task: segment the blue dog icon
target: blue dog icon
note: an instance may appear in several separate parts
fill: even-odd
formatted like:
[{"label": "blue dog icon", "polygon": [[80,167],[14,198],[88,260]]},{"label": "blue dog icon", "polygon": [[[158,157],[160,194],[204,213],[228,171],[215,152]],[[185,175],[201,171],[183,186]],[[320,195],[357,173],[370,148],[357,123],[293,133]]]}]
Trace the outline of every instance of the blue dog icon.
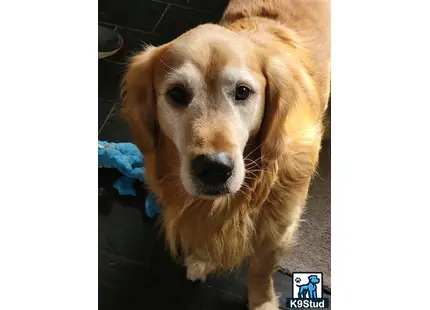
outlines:
[{"label": "blue dog icon", "polygon": [[320,279],[315,275],[310,275],[308,278],[309,282],[306,284],[300,285],[296,284],[299,288],[298,298],[318,298],[317,293],[317,288],[316,284],[320,283]]}]

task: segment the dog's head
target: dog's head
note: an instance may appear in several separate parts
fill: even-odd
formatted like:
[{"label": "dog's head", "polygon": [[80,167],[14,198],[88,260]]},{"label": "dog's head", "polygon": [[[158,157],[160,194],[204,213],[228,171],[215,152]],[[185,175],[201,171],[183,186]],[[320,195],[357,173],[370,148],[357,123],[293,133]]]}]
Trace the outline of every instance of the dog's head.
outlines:
[{"label": "dog's head", "polygon": [[310,283],[314,284],[318,284],[320,281],[320,280],[316,275],[312,275],[308,277]]},{"label": "dog's head", "polygon": [[285,152],[287,126],[284,122],[289,108],[295,109],[294,105],[299,99],[298,91],[300,87],[295,81],[297,74],[289,64],[288,53],[293,57],[293,51],[284,50],[262,46],[249,38],[229,29],[216,25],[202,25],[184,34],[175,40],[159,47],[149,46],[141,53],[132,58],[123,83],[124,115],[129,124],[140,148],[144,154],[155,151],[159,146],[160,134],[170,139],[176,148],[180,159],[180,180],[183,187],[190,195],[211,198],[237,193],[243,185],[246,173],[244,149],[250,139],[255,139],[263,156],[267,159],[273,158]]}]

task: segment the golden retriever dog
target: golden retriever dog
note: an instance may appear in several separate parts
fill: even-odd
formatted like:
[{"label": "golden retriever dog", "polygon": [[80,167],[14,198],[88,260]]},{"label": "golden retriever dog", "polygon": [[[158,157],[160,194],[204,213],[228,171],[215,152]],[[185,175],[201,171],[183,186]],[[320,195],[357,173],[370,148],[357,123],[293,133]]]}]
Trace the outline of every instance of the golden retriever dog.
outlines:
[{"label": "golden retriever dog", "polygon": [[161,218],[168,246],[173,256],[183,255],[189,280],[205,280],[208,274],[224,270],[232,270],[249,257],[248,297],[250,309],[278,309],[278,299],[274,290],[272,276],[278,262],[291,246],[307,197],[310,182],[316,170],[323,133],[323,120],[330,92],[330,0],[231,0],[219,24],[200,25],[161,47],[148,46],[131,59],[122,84],[123,116],[129,124],[136,143],[144,156],[148,184],[163,206]]}]

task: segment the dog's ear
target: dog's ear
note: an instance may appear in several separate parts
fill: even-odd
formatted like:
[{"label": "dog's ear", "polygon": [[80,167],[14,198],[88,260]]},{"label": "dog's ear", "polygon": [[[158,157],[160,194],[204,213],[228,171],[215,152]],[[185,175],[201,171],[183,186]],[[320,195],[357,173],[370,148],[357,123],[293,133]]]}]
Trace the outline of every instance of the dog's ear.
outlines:
[{"label": "dog's ear", "polygon": [[320,146],[322,127],[322,112],[321,103],[318,92],[312,79],[312,69],[304,48],[286,33],[277,32],[282,48],[272,49],[266,55],[263,65],[263,70],[266,80],[265,108],[262,126],[260,131],[262,161],[271,161],[281,158],[286,161],[284,165],[288,166],[292,177],[304,178],[312,174],[316,165]]},{"label": "dog's ear", "polygon": [[149,46],[141,53],[136,55],[131,58],[121,85],[121,96],[123,105],[121,112],[123,118],[129,125],[137,145],[143,154],[149,152],[156,148],[158,141],[158,128],[155,96],[154,91],[154,76],[153,78],[154,65],[159,51],[157,47]]}]

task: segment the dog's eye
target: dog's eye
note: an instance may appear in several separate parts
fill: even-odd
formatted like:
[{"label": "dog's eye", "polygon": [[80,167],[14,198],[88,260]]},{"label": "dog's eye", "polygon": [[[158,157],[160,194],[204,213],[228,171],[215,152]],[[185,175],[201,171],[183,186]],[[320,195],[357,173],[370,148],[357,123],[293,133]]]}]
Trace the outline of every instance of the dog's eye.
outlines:
[{"label": "dog's eye", "polygon": [[180,86],[176,86],[167,91],[167,94],[172,101],[179,105],[186,106],[189,104],[191,98],[187,90]]},{"label": "dog's eye", "polygon": [[239,86],[236,88],[235,99],[236,100],[244,100],[248,98],[251,93],[251,91],[248,87],[244,86]]}]

